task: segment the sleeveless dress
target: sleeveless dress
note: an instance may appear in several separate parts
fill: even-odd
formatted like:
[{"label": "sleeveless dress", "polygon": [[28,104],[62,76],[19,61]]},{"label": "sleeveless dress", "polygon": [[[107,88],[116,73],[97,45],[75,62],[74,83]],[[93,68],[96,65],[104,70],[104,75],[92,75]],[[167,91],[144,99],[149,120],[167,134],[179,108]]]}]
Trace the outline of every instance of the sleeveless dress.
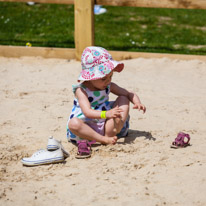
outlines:
[{"label": "sleeveless dress", "polygon": [[[81,83],[81,84],[71,86],[73,87],[73,93],[75,94],[77,88],[82,88],[86,93],[92,109],[102,111],[107,111],[111,109],[113,105],[114,101],[109,101],[110,85],[108,85],[106,89],[98,91],[92,91],[90,90]],[[92,119],[85,117],[79,105],[78,99],[75,96],[73,104],[72,111],[68,120],[67,125],[67,137],[68,141],[73,141],[82,140],[77,136],[75,135],[69,130],[68,125],[69,121],[74,117],[76,117],[82,120],[86,123],[96,131],[102,135],[104,135],[104,126],[106,119]],[[129,115],[121,131],[117,136],[127,136],[128,131],[129,127]]]}]

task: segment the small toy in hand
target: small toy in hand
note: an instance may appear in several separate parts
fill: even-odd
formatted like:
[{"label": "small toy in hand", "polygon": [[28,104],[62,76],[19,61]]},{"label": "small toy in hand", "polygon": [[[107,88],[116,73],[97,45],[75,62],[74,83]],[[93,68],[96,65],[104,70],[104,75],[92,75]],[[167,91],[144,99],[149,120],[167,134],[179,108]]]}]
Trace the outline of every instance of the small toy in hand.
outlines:
[{"label": "small toy in hand", "polygon": [[174,142],[172,142],[171,148],[175,148],[175,149],[179,148],[183,148],[191,145],[189,143],[190,139],[190,135],[183,132],[179,132],[177,136],[178,137],[176,137]]}]

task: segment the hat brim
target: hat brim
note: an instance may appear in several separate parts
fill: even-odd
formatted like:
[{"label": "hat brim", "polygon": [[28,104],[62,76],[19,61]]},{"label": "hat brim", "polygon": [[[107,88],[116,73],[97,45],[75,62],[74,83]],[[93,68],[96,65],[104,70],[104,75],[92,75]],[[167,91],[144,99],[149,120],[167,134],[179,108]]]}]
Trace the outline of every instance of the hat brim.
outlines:
[{"label": "hat brim", "polygon": [[[121,72],[124,68],[124,64],[114,60],[111,60],[109,61],[94,67],[87,69],[85,69],[81,71],[78,79],[78,82],[83,81],[88,81],[100,79],[104,77],[110,73],[112,71]],[[107,72],[102,73],[99,69],[101,66],[105,66],[103,67],[107,69]],[[91,76],[91,68],[94,71]]]}]

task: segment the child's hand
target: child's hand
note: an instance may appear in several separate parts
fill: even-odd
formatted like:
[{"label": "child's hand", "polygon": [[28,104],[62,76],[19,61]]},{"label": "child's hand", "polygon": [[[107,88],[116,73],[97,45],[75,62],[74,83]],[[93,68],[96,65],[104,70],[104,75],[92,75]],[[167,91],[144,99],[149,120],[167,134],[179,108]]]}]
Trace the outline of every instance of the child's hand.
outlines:
[{"label": "child's hand", "polygon": [[143,104],[139,103],[135,103],[133,107],[133,109],[137,109],[140,110],[138,111],[143,110],[143,114],[144,113],[146,112],[146,108]]},{"label": "child's hand", "polygon": [[112,109],[107,111],[106,114],[106,118],[109,118],[107,119],[112,118],[121,117],[121,112],[123,112],[123,110],[117,106]]}]

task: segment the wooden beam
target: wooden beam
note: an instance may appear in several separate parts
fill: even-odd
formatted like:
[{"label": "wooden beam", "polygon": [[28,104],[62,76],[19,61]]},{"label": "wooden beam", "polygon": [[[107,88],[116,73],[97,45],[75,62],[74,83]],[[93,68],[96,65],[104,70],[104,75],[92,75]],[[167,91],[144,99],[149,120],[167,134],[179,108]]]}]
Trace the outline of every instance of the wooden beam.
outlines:
[{"label": "wooden beam", "polygon": [[[141,7],[161,8],[175,8],[194,9],[206,9],[206,0],[163,0],[159,1],[151,0],[96,0],[95,3],[96,4],[102,5],[117,6],[122,6]],[[32,0],[32,1],[37,3],[60,4],[74,4],[75,0]],[[28,0],[0,0],[0,2],[28,2]]]},{"label": "wooden beam", "polygon": [[[31,0],[33,1],[31,2],[40,3],[55,4],[74,4],[74,1],[76,0]],[[27,2],[30,0],[0,0],[0,2]]]},{"label": "wooden beam", "polygon": [[133,52],[115,51],[109,51],[109,52],[112,56],[114,60],[123,60],[139,58],[168,58],[172,59],[189,60],[195,59],[199,60],[204,61],[206,62],[206,56],[204,55],[189,55],[175,54],[159,53],[155,53],[137,52]]},{"label": "wooden beam", "polygon": [[[13,46],[0,46],[0,56],[7,57],[9,58],[12,57],[18,58],[24,56],[29,56],[31,57],[36,56],[40,56],[44,58],[50,58],[71,59],[75,59],[75,49],[65,48],[53,48],[37,47],[33,47]],[[206,56],[200,55],[186,55],[174,54],[154,53],[135,52],[115,51],[109,51],[109,52],[115,60],[122,60],[138,58],[168,58],[172,59],[189,60],[195,59],[199,60],[204,61],[206,62]]]},{"label": "wooden beam", "polygon": [[65,48],[54,48],[36,47],[32,47],[14,46],[0,46],[0,56],[7,57],[13,57],[18,58],[24,56],[31,56],[29,57],[36,56],[40,56],[46,58],[51,58],[70,59],[75,59],[75,49]]},{"label": "wooden beam", "polygon": [[84,49],[88,46],[93,46],[94,44],[94,11],[93,13],[94,7],[94,0],[75,0],[75,40],[76,56],[77,60],[80,60],[81,59],[81,55]]},{"label": "wooden beam", "polygon": [[175,8],[194,9],[206,9],[206,0],[162,0],[158,1],[154,0],[96,0],[96,4],[104,5],[117,6],[123,6],[140,7],[144,7],[161,8]]},{"label": "wooden beam", "polygon": [[[206,0],[163,0],[159,1],[151,0],[96,0],[95,3],[95,4],[112,6],[122,6],[141,7],[161,8],[175,8],[194,9],[206,9]],[[74,4],[75,2],[75,0],[31,0],[34,2],[39,3],[58,4]],[[0,0],[0,2],[28,2],[28,0]]]}]

